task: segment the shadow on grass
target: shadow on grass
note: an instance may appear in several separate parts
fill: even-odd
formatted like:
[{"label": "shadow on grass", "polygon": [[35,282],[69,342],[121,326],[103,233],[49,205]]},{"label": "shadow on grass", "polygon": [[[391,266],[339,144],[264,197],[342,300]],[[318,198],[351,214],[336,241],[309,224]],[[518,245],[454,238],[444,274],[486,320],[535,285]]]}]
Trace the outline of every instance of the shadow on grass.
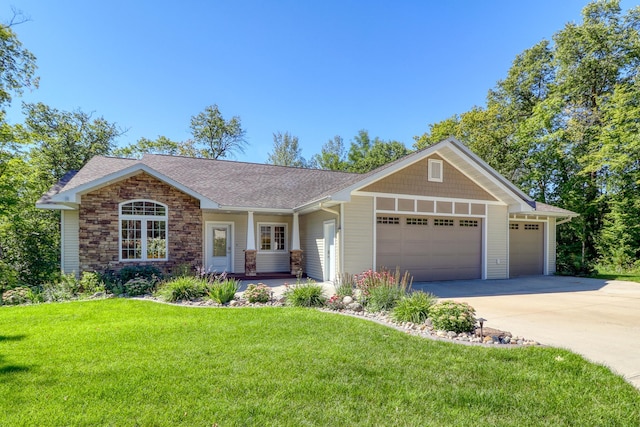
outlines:
[{"label": "shadow on grass", "polygon": [[[0,354],[0,381],[3,380],[3,376],[6,374],[11,374],[28,371],[30,369],[28,366],[24,366],[11,364],[5,364],[5,357]],[[7,341],[20,341],[26,338],[26,335],[0,335],[0,343]]]},{"label": "shadow on grass", "polygon": [[23,335],[9,335],[11,336],[0,335],[0,342],[7,341],[20,341],[26,338],[26,335],[22,334]]}]

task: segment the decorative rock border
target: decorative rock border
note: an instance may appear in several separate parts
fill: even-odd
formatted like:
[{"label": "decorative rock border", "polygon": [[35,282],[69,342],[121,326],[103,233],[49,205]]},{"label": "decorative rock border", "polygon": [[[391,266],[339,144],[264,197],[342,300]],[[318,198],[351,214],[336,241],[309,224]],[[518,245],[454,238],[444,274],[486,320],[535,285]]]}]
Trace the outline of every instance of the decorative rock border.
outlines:
[{"label": "decorative rock border", "polygon": [[[449,341],[456,343],[470,345],[509,347],[522,346],[537,346],[542,345],[536,341],[513,335],[511,333],[487,327],[483,328],[484,337],[480,337],[480,328],[476,329],[475,333],[458,333],[450,331],[435,330],[428,319],[425,323],[419,324],[408,322],[399,323],[393,320],[388,312],[366,312],[359,303],[354,302],[348,305],[348,308],[336,310],[325,307],[318,308],[320,311],[367,319],[404,332],[408,334],[436,340]],[[190,301],[181,301],[169,304],[203,307],[238,308],[247,307],[285,307],[285,298],[274,299],[264,303],[250,303],[242,298],[232,300],[227,304],[219,304],[211,300],[202,299]],[[160,302],[164,302],[155,297],[148,295],[139,298]]]}]

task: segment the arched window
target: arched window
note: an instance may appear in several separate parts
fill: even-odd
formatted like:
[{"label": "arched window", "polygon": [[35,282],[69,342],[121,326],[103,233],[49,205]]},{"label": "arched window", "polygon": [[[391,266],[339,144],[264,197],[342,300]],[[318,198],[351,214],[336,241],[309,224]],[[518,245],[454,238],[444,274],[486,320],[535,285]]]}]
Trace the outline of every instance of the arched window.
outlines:
[{"label": "arched window", "polygon": [[120,257],[121,261],[136,260],[168,260],[167,247],[167,224],[168,214],[166,205],[152,201],[144,200],[134,200],[120,204],[119,218],[120,222]]}]

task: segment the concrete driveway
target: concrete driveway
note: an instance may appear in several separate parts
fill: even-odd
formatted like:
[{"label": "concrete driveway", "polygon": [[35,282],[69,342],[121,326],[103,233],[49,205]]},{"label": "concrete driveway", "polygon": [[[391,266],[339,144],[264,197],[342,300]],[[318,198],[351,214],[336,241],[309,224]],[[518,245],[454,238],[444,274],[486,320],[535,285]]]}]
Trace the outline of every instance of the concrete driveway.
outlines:
[{"label": "concrete driveway", "polygon": [[535,340],[545,345],[565,348],[582,355],[594,362],[606,365],[640,389],[640,283],[570,277],[541,276],[504,280],[485,280],[414,283],[413,289],[431,292],[441,298],[467,302],[476,309],[476,315],[487,319],[486,326],[508,331],[515,335]]}]

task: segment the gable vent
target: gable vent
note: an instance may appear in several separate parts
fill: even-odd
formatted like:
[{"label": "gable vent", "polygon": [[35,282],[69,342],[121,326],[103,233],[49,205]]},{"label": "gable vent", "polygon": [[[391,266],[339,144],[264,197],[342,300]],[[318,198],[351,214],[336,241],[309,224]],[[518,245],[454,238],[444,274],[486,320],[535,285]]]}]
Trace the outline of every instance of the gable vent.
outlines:
[{"label": "gable vent", "polygon": [[428,159],[428,181],[435,182],[443,182],[443,160]]}]

